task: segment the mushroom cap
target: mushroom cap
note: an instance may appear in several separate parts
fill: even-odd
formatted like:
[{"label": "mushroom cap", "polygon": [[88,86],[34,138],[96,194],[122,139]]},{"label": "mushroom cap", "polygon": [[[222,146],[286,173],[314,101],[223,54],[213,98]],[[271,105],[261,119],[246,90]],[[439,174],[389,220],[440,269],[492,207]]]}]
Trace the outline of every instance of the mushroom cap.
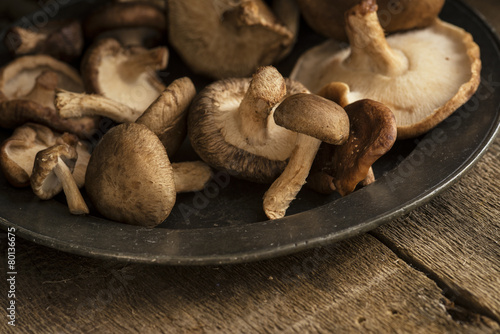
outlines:
[{"label": "mushroom cap", "polygon": [[13,132],[12,136],[5,140],[0,148],[0,167],[3,173],[10,184],[16,187],[24,187],[30,185],[30,177],[32,173],[35,157],[38,152],[56,144],[58,135],[54,134],[48,127],[42,125],[31,123],[28,123],[18,128]]},{"label": "mushroom cap", "polygon": [[395,118],[391,110],[381,103],[372,100],[364,99],[353,103],[345,107],[350,123],[350,132],[347,141],[341,145],[332,145],[323,143],[316,157],[311,175],[311,181],[316,183],[312,187],[322,193],[329,193],[335,189],[343,196],[352,192],[360,182],[366,179],[372,165],[375,161],[390,150],[397,138],[397,130]]},{"label": "mushroom cap", "polygon": [[86,117],[71,119],[64,119],[59,116],[54,106],[55,91],[58,85],[58,73],[48,70],[41,73],[35,80],[35,87],[28,95],[9,100],[0,101],[0,121],[1,127],[8,128],[15,128],[27,122],[33,122],[45,125],[57,131],[74,133],[82,137],[90,136],[93,132],[96,126],[97,118]]},{"label": "mushroom cap", "polygon": [[[280,103],[273,114],[276,124],[284,127],[292,131],[304,134],[334,145],[339,145],[345,142],[349,135],[349,119],[344,109],[334,102],[317,95],[304,93],[298,93],[287,97]],[[314,117],[304,110],[310,110],[314,111]]]},{"label": "mushroom cap", "polygon": [[167,2],[168,7],[169,41],[189,67],[197,73],[218,79],[233,77],[243,77],[250,76],[259,66],[268,65],[285,55],[290,50],[290,46],[294,41],[294,33],[278,19],[262,0],[228,0],[216,1],[212,0],[198,1],[195,6],[192,2],[180,0],[171,0]]},{"label": "mushroom cap", "polygon": [[51,71],[57,73],[58,77],[58,87],[69,91],[78,92],[83,92],[84,88],[82,80],[78,72],[70,66],[47,55],[33,55],[31,56],[25,56],[17,58],[0,69],[0,90],[7,99],[16,99],[27,95],[34,88],[37,78],[45,71]]},{"label": "mushroom cap", "polygon": [[66,164],[71,171],[73,171],[78,157],[76,147],[67,143],[62,143],[50,147],[38,152],[36,155],[31,178],[31,185],[34,192],[40,199],[50,199],[62,191],[63,186],[59,179],[56,175],[54,170],[61,159]]},{"label": "mushroom cap", "polygon": [[171,158],[177,151],[186,137],[187,129],[187,116],[190,105],[196,94],[196,90],[192,81],[187,77],[183,77],[172,82],[136,121],[136,123],[145,125],[158,136],[164,145]]},{"label": "mushroom cap", "polygon": [[[444,5],[445,0],[421,0],[417,1],[411,0],[378,0],[377,3],[379,7],[378,16],[385,31],[389,33],[417,28],[423,28],[432,24]],[[345,29],[344,13],[359,2],[359,0],[298,0],[298,2],[301,12],[309,26],[322,35],[343,41],[347,40]]]},{"label": "mushroom cap", "polygon": [[330,40],[306,52],[298,61],[291,75],[292,78],[301,82],[313,92],[317,92],[324,86],[333,81],[345,82],[350,88],[348,99],[350,103],[365,98],[382,102],[394,112],[398,127],[398,139],[411,138],[424,133],[435,126],[468,100],[474,93],[479,85],[481,64],[478,47],[470,34],[460,28],[436,19],[432,25],[425,29],[396,34],[387,37],[387,42],[391,48],[407,58],[409,68],[400,75],[393,76],[380,74],[375,71],[357,70],[344,65],[351,53],[351,48],[340,50],[337,42]]},{"label": "mushroom cap", "polygon": [[132,2],[114,2],[100,7],[86,18],[83,24],[85,36],[89,39],[94,39],[100,34],[107,31],[121,29],[145,28],[160,36],[166,31],[166,16],[163,10],[154,4],[142,1],[136,1]]},{"label": "mushroom cap", "polygon": [[[297,134],[282,127],[274,127],[265,144],[261,145],[251,145],[240,133],[235,116],[242,101],[250,85],[251,79],[247,78],[233,79],[218,80],[204,88],[195,98],[191,106],[188,116],[188,136],[195,151],[206,163],[216,169],[225,170],[236,177],[259,183],[270,183],[281,174],[294,147]],[[296,81],[286,79],[287,94],[304,93],[309,92],[306,88]],[[269,122],[274,122],[273,118],[269,116]]]},{"label": "mushroom cap", "polygon": [[[149,51],[139,47],[124,49],[119,42],[113,39],[102,39],[93,44],[86,53],[82,62],[82,70],[83,78],[87,92],[91,93],[100,94],[106,97],[119,102],[137,110],[144,111],[159,95],[166,88],[154,71],[165,68],[167,64],[168,52],[166,48],[162,47]],[[132,59],[141,62],[141,55],[151,55],[153,64],[139,64],[136,66],[132,66],[127,62]]]},{"label": "mushroom cap", "polygon": [[124,123],[113,128],[106,134],[95,148],[90,158],[85,181],[86,190],[91,200],[99,212],[109,219],[134,225],[153,227],[161,223],[170,213],[176,200],[176,192],[172,168],[164,146],[155,134],[144,125],[132,123]]}]

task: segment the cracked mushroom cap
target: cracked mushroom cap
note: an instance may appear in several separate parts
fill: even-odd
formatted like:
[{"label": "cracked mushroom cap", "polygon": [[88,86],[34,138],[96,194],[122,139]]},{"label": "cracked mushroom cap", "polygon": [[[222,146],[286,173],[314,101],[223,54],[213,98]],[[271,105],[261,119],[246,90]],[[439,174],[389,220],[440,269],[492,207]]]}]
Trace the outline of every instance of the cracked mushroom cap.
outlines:
[{"label": "cracked mushroom cap", "polygon": [[110,219],[128,224],[153,227],[159,224],[169,216],[175,202],[176,192],[173,171],[164,146],[156,135],[144,125],[132,123],[118,125],[110,130],[102,139],[92,153],[87,170],[85,185],[88,194],[92,202],[100,213]]},{"label": "cracked mushroom cap", "polygon": [[[421,0],[417,1],[411,0],[378,0],[378,16],[382,26],[387,33],[426,27],[432,24],[444,5],[445,0]],[[299,7],[307,23],[317,32],[328,37],[343,41],[347,40],[345,29],[344,13],[360,2],[357,0],[298,0]]]},{"label": "cracked mushroom cap", "polygon": [[59,77],[57,73],[51,70],[45,70],[35,80],[35,84],[31,91],[26,95],[9,100],[4,100],[0,102],[0,121],[1,127],[8,128],[15,128],[27,122],[33,122],[45,125],[55,130],[63,132],[67,131],[78,135],[81,137],[87,137],[92,135],[96,127],[97,119],[92,117],[84,117],[72,119],[64,119],[59,116],[54,103],[56,91],[59,84]]},{"label": "cracked mushroom cap", "polygon": [[365,99],[353,103],[345,107],[350,123],[350,132],[346,143],[335,146],[324,143],[316,158],[310,178],[321,176],[321,184],[315,184],[313,188],[326,193],[325,189],[335,190],[344,196],[354,191],[357,185],[368,177],[372,177],[371,172],[372,164],[391,149],[397,137],[397,131],[395,118],[392,112],[387,106],[372,100]]},{"label": "cracked mushroom cap", "polygon": [[198,94],[192,104],[188,116],[188,136],[195,151],[204,161],[215,169],[224,170],[239,178],[261,183],[271,183],[283,170],[295,146],[296,133],[276,125],[272,116],[274,109],[285,96],[297,93],[305,93],[309,91],[296,81],[283,78],[275,68],[268,66],[259,69],[252,78],[228,79],[217,81],[209,85]]},{"label": "cracked mushroom cap", "polygon": [[478,45],[474,43],[471,35],[462,29],[437,19],[428,28],[392,35],[386,38],[376,15],[377,5],[372,1],[366,0],[346,13],[347,29],[351,47],[340,51],[336,42],[328,41],[306,52],[296,64],[291,77],[300,81],[313,92],[317,92],[327,84],[333,81],[346,83],[350,89],[348,96],[349,103],[366,98],[378,101],[386,105],[394,112],[398,127],[398,139],[414,137],[424,133],[435,126],[468,100],[474,93],[479,85],[481,64]]},{"label": "cracked mushroom cap", "polygon": [[36,30],[28,29],[18,26],[9,29],[6,33],[3,42],[13,56],[19,56],[31,54],[46,54],[58,59],[65,61],[72,61],[81,55],[83,48],[83,35],[80,21],[76,20],[66,20],[62,21],[52,21]]},{"label": "cracked mushroom cap", "polygon": [[166,88],[155,71],[167,68],[168,50],[164,47],[147,50],[139,47],[125,48],[117,41],[113,39],[104,39],[95,43],[87,52],[82,63],[82,73],[86,88],[89,93],[100,94],[108,98],[126,105],[135,110],[142,112],[147,109]]},{"label": "cracked mushroom cap", "polygon": [[283,57],[288,52],[295,39],[294,28],[289,29],[262,0],[227,0],[219,1],[211,0],[194,2],[179,0],[168,0],[168,7],[169,41],[186,63],[194,72],[218,79],[233,77],[243,77],[250,76],[259,66],[268,65]]},{"label": "cracked mushroom cap", "polygon": [[157,44],[162,38],[166,31],[166,16],[163,9],[155,4],[144,1],[132,1],[128,2],[114,2],[100,7],[86,18],[83,24],[84,29],[84,33],[87,39],[92,40],[96,38],[112,38],[117,39],[123,46],[142,46],[149,47]]}]

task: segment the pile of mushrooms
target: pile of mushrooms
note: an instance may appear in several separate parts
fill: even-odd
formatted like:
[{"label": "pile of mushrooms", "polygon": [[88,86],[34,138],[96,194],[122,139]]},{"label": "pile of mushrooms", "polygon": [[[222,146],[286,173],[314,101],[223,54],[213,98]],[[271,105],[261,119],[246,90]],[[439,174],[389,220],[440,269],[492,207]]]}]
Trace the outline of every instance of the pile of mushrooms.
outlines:
[{"label": "pile of mushrooms", "polygon": [[[175,204],[178,193],[204,190],[215,169],[249,182],[265,184],[269,187],[262,195],[263,211],[269,219],[281,219],[304,185],[320,193],[347,196],[358,188],[375,182],[374,163],[391,149],[396,140],[418,136],[434,127],[470,98],[478,88],[481,65],[478,47],[468,32],[436,18],[445,1],[399,1],[396,7],[392,1],[380,0],[380,9],[374,0],[325,1],[321,0],[274,0],[205,0],[196,5],[183,0],[115,0],[98,8],[82,20],[56,21],[37,31],[12,26],[3,40],[15,59],[0,69],[0,127],[14,130],[11,136],[0,145],[0,169],[13,187],[30,187],[38,198],[47,201],[63,191],[70,214],[97,213],[117,222],[153,228],[167,219]],[[288,79],[272,65],[288,55],[294,45],[298,31],[299,8],[310,27],[331,39],[305,52],[299,59]],[[169,52],[166,44],[170,44],[190,71],[201,75],[201,80],[214,79],[207,85],[197,87],[188,76],[165,82],[159,72],[168,69]],[[200,161],[170,162],[187,138]],[[103,118],[113,125],[108,132],[98,127]],[[100,131],[98,143],[89,143],[96,131]]]}]

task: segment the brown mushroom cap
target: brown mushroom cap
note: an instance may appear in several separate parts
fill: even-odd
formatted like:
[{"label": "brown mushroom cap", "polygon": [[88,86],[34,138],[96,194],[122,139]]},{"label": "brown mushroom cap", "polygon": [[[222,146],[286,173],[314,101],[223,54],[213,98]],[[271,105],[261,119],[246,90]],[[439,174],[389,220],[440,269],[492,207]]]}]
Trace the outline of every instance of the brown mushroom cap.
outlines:
[{"label": "brown mushroom cap", "polygon": [[78,20],[66,20],[62,21],[52,21],[47,24],[36,31],[17,26],[10,29],[6,32],[3,42],[11,53],[15,56],[31,54],[46,54],[58,59],[66,61],[71,61],[80,56],[83,48],[83,36],[81,24]]},{"label": "brown mushroom cap", "polygon": [[276,16],[262,0],[217,1],[213,0],[200,1],[195,4],[189,1],[177,0],[171,0],[167,2],[168,7],[169,41],[189,67],[197,73],[218,79],[233,77],[244,77],[249,76],[260,66],[271,64],[288,52],[295,39],[294,33],[276,18]]},{"label": "brown mushroom cap", "polygon": [[[387,33],[395,32],[417,28],[423,28],[432,24],[444,5],[445,0],[421,0],[417,1],[411,0],[378,0],[377,2],[379,7],[378,14],[382,26]],[[317,32],[325,36],[339,40],[346,41],[347,37],[345,30],[345,26],[344,13],[355,5],[359,3],[359,0],[298,0],[301,12],[309,25]]]},{"label": "brown mushroom cap", "polygon": [[343,196],[352,192],[360,182],[366,179],[369,175],[372,164],[383,155],[388,152],[395,142],[397,135],[397,130],[395,118],[391,110],[386,106],[376,101],[364,99],[353,103],[344,108],[350,120],[350,133],[346,144],[336,146],[324,144],[317,155],[314,168],[316,173],[311,174],[311,178],[316,178],[314,188],[322,192],[329,193],[328,189],[337,191]]},{"label": "brown mushroom cap", "polygon": [[24,187],[29,185],[35,157],[38,152],[51,146],[55,145],[57,137],[50,129],[42,125],[32,123],[28,123],[15,130],[11,137],[4,141],[0,149],[0,166],[3,173],[10,184],[16,187]]},{"label": "brown mushroom cap", "polygon": [[138,1],[132,2],[117,2],[108,4],[100,7],[86,18],[83,25],[86,38],[92,40],[97,37],[117,39],[122,45],[129,46],[151,46],[156,44],[160,41],[166,30],[166,17],[164,11],[159,7],[151,3]]},{"label": "brown mushroom cap", "polygon": [[291,77],[300,81],[313,92],[317,92],[327,84],[333,81],[346,83],[350,89],[348,99],[350,103],[365,98],[379,101],[386,105],[394,112],[397,122],[399,139],[414,137],[426,132],[448,116],[471,97],[479,85],[481,64],[478,45],[474,43],[471,35],[462,29],[436,19],[432,25],[424,29],[389,36],[386,41],[376,15],[376,6],[372,0],[366,0],[346,13],[347,27],[351,44],[350,48],[339,50],[337,42],[329,41],[306,52],[297,63]]},{"label": "brown mushroom cap", "polygon": [[57,72],[48,70],[43,72],[36,78],[34,87],[27,95],[9,100],[0,101],[0,121],[1,127],[10,128],[15,128],[27,122],[34,122],[46,125],[57,131],[74,133],[82,137],[90,136],[93,132],[96,126],[97,119],[89,117],[77,118],[69,120],[62,119],[58,114],[54,106],[55,90],[59,84]]},{"label": "brown mushroom cap", "polygon": [[[225,170],[237,177],[255,182],[264,183],[272,182],[284,169],[295,144],[296,133],[276,125],[272,117],[272,110],[286,94],[309,92],[299,82],[285,79],[272,67],[265,67],[258,70],[252,79],[245,78],[220,80],[207,86],[195,97],[188,115],[188,135],[193,148],[202,159],[215,169]],[[248,107],[242,108],[243,103]],[[245,131],[245,127],[251,129]]]},{"label": "brown mushroom cap", "polygon": [[140,124],[130,123],[116,126],[107,133],[93,151],[87,170],[85,185],[88,195],[99,212],[110,219],[134,225],[153,227],[161,223],[170,213],[175,202],[176,194],[172,168],[164,146],[155,134],[144,125]]},{"label": "brown mushroom cap", "polygon": [[87,52],[82,63],[82,72],[86,90],[90,93],[96,93],[126,105],[142,113],[161,93],[166,87],[154,71],[164,69],[167,65],[168,51],[164,46],[149,50],[137,47],[127,49],[122,47],[119,42],[113,39],[103,39],[94,44]]}]

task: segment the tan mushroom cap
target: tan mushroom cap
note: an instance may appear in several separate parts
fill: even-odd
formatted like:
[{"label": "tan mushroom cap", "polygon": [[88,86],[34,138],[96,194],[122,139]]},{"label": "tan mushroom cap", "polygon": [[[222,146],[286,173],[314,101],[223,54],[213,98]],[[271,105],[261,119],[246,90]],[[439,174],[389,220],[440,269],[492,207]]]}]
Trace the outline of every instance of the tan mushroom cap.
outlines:
[{"label": "tan mushroom cap", "polygon": [[57,136],[47,127],[38,124],[28,123],[15,130],[11,137],[4,141],[0,149],[0,166],[3,173],[11,185],[18,187],[24,187],[30,185],[30,179],[36,154],[40,151],[56,144]]},{"label": "tan mushroom cap", "polygon": [[[387,33],[395,32],[417,28],[423,28],[432,24],[444,5],[445,0],[400,0],[396,1],[392,0],[378,0],[377,2],[379,7],[378,14],[382,26]],[[317,32],[325,36],[344,41],[348,39],[345,30],[344,12],[359,3],[359,0],[298,0],[299,7],[307,23]]]},{"label": "tan mushroom cap", "polygon": [[274,119],[277,124],[295,132],[304,134],[334,145],[338,145],[344,142],[349,135],[349,119],[344,109],[334,102],[317,95],[302,93],[288,96],[276,109],[274,113]]},{"label": "tan mushroom cap", "polygon": [[139,47],[125,48],[117,41],[113,39],[104,39],[95,43],[87,52],[82,63],[82,73],[86,88],[89,93],[96,93],[123,104],[142,113],[161,93],[166,88],[155,71],[163,69],[167,66],[168,50],[164,47],[147,50]]},{"label": "tan mushroom cap", "polygon": [[47,200],[52,198],[63,189],[68,203],[69,210],[73,214],[89,214],[89,209],[83,199],[71,172],[74,170],[78,156],[76,146],[66,143],[61,143],[50,147],[37,153],[34,164],[32,174],[30,178],[32,188],[34,192],[39,198]]},{"label": "tan mushroom cap", "polygon": [[253,78],[229,79],[217,81],[207,86],[195,97],[188,115],[188,135],[193,148],[204,161],[215,169],[225,170],[236,177],[260,183],[270,183],[283,171],[295,145],[295,141],[297,134],[275,124],[272,114],[275,107],[286,95],[308,92],[301,84],[295,81],[283,78],[274,67],[263,67],[254,74]]},{"label": "tan mushroom cap", "polygon": [[134,225],[153,227],[161,223],[170,213],[176,200],[176,193],[172,167],[163,144],[154,133],[142,124],[129,123],[116,126],[107,133],[96,147],[93,152],[88,165],[85,184],[88,195],[99,212],[109,219]]},{"label": "tan mushroom cap", "polygon": [[414,137],[424,133],[435,126],[468,100],[476,90],[480,81],[481,62],[479,56],[479,47],[474,42],[471,35],[462,29],[437,19],[432,25],[425,29],[392,35],[386,39],[376,16],[376,6],[373,1],[366,0],[346,13],[347,29],[352,47],[340,51],[337,42],[328,41],[306,52],[298,61],[291,77],[300,81],[314,93],[332,81],[345,82],[350,88],[348,99],[350,103],[365,98],[378,101],[386,105],[394,112],[397,122],[399,139]]},{"label": "tan mushroom cap", "polygon": [[44,71],[51,71],[57,73],[58,77],[58,87],[75,92],[83,92],[84,88],[81,77],[77,71],[65,63],[57,60],[52,57],[45,55],[32,55],[18,58],[9,63],[0,69],[0,90],[7,99],[15,99],[27,95],[34,87],[37,79]]},{"label": "tan mushroom cap", "polygon": [[263,0],[227,0],[217,1],[213,0],[199,1],[195,4],[189,1],[177,0],[171,0],[167,2],[169,41],[186,63],[194,72],[218,79],[234,77],[244,77],[249,76],[260,66],[271,64],[282,57],[288,52],[295,39],[294,32],[281,22]]},{"label": "tan mushroom cap", "polygon": [[55,130],[63,132],[67,131],[78,135],[81,137],[87,137],[92,135],[96,127],[97,119],[93,117],[85,117],[68,120],[60,118],[54,106],[55,91],[59,83],[59,77],[57,73],[51,70],[45,70],[35,80],[35,84],[33,88],[27,95],[18,97],[10,100],[5,100],[0,102],[0,126],[6,128],[15,128],[27,122],[34,122],[48,126]]}]

